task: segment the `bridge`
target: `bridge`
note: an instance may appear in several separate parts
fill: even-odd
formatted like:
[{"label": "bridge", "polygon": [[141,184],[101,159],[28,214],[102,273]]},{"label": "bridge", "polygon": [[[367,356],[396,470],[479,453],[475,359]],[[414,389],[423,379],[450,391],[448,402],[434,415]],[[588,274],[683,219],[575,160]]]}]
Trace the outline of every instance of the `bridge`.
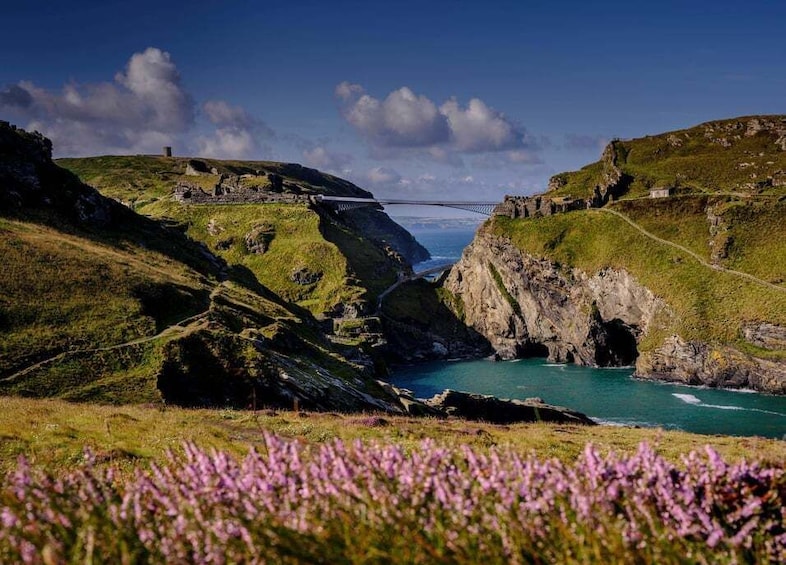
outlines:
[{"label": "bridge", "polygon": [[498,203],[494,202],[470,201],[431,201],[411,200],[377,199],[353,197],[339,197],[333,196],[317,195],[315,200],[333,206],[337,211],[341,212],[363,207],[374,206],[399,205],[413,205],[436,206],[463,210],[477,213],[483,215],[490,216]]}]

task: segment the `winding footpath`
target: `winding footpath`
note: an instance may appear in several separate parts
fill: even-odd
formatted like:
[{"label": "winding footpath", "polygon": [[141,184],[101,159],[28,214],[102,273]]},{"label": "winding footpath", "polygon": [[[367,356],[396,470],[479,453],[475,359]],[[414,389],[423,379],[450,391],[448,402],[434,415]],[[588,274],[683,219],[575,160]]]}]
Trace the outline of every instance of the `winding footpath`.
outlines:
[{"label": "winding footpath", "polygon": [[68,350],[38,362],[16,372],[6,377],[0,378],[0,380],[7,383],[17,380],[34,371],[49,364],[65,358],[70,355],[75,355],[87,353],[97,353],[115,350],[142,344],[153,341],[175,332],[185,330],[185,325],[189,325],[194,322],[207,316],[211,309],[213,299],[225,283],[222,281],[213,288],[210,294],[210,301],[207,308],[198,314],[192,315],[176,322],[168,326],[156,334],[151,336],[146,336],[118,344],[96,348]]},{"label": "winding footpath", "polygon": [[727,273],[773,289],[782,292],[786,293],[786,287],[777,285],[756,277],[748,273],[731,269],[715,264],[708,262],[698,254],[684,246],[659,237],[646,230],[641,226],[625,215],[615,210],[607,208],[598,208],[597,211],[614,215],[618,217],[647,237],[657,242],[670,246],[683,252],[691,256],[704,266],[711,269]]}]

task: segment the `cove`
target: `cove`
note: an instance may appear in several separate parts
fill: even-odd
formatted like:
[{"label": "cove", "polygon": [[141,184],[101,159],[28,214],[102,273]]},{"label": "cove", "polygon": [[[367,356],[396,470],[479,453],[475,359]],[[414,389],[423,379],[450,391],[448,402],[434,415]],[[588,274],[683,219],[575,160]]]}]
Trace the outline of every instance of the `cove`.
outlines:
[{"label": "cove", "polygon": [[599,369],[574,365],[551,364],[542,359],[525,359],[505,362],[483,360],[467,361],[443,361],[398,367],[389,379],[392,384],[413,391],[418,398],[430,397],[446,389],[488,394],[503,398],[523,399],[536,396],[551,404],[564,406],[584,413],[600,423],[616,425],[658,427],[704,434],[719,434],[737,436],[758,436],[786,439],[786,398],[756,393],[683,386],[631,378],[634,369]]}]

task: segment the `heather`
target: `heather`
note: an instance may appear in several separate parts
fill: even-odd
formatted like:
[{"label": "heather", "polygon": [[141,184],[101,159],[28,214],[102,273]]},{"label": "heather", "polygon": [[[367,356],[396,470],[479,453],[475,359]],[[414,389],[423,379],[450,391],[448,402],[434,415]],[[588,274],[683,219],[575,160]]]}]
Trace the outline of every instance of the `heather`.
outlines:
[{"label": "heather", "polygon": [[711,448],[683,457],[679,464],[666,461],[645,443],[630,455],[602,454],[590,445],[571,463],[529,455],[507,448],[444,447],[429,439],[408,449],[395,443],[329,441],[321,444],[306,444],[266,433],[260,446],[240,459],[218,450],[205,451],[192,444],[158,462],[120,472],[98,462],[88,450],[80,466],[53,475],[21,459],[0,485],[0,562],[52,563],[69,562],[281,562],[338,563],[615,562],[638,563],[701,562],[777,562],[786,559],[784,520],[786,478],[782,467],[743,462],[729,464]]}]

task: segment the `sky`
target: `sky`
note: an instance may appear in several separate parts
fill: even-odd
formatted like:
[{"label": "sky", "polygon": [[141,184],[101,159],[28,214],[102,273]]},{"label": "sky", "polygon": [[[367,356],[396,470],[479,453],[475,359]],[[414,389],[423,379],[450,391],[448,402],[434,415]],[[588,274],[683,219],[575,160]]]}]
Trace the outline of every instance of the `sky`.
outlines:
[{"label": "sky", "polygon": [[384,198],[499,201],[504,195],[543,192],[551,175],[595,162],[611,137],[633,138],[735,116],[786,113],[786,2],[760,0],[576,2],[355,1],[80,1],[41,3],[0,0],[0,118],[52,138],[56,157],[161,152],[163,145],[173,145],[175,155],[296,162],[342,176]]}]

